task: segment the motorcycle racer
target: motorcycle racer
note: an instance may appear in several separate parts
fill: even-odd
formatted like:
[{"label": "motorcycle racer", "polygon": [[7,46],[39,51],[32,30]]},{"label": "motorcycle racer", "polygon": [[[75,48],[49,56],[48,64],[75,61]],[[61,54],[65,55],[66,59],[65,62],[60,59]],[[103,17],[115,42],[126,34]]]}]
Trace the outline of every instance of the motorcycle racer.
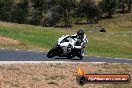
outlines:
[{"label": "motorcycle racer", "polygon": [[78,30],[76,34],[72,35],[71,34],[72,38],[74,38],[76,40],[75,47],[81,47],[82,51],[82,55],[84,56],[84,52],[85,44],[88,43],[88,40],[86,35],[85,35],[83,30]]},{"label": "motorcycle racer", "polygon": [[64,57],[68,57],[66,58],[71,59],[76,56],[79,57],[79,58],[81,61],[84,55],[84,51],[85,45],[88,41],[87,36],[85,35],[83,30],[81,30],[77,31],[77,34],[73,35],[64,35],[58,39],[58,41],[55,47],[54,47],[47,53],[47,57],[50,58],[54,57],[55,56]]}]

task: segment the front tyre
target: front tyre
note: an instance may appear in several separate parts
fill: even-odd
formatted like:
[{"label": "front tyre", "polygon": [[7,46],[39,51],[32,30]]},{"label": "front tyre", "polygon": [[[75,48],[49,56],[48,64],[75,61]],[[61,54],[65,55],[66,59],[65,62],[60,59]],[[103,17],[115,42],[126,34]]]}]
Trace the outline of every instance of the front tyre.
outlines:
[{"label": "front tyre", "polygon": [[56,56],[56,48],[54,48],[50,50],[47,55],[48,58],[52,58],[52,57]]}]

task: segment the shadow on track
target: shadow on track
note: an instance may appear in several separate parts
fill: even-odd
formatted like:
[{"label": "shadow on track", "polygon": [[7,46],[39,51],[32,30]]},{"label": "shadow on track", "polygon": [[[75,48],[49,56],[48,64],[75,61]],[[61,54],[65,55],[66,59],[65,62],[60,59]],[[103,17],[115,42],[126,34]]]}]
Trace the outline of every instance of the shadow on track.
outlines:
[{"label": "shadow on track", "polygon": [[56,57],[52,59],[60,59],[64,60],[62,59],[69,60],[81,60],[79,58],[75,57],[71,59],[70,59],[66,57]]}]

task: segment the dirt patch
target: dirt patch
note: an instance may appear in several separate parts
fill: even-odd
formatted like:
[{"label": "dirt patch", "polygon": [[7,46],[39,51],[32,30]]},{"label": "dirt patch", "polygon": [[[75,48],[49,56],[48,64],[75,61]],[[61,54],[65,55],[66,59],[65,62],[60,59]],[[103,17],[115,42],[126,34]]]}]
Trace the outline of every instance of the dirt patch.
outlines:
[{"label": "dirt patch", "polygon": [[21,45],[22,43],[22,42],[12,39],[2,36],[0,36],[0,44],[6,44],[17,45]]},{"label": "dirt patch", "polygon": [[41,63],[43,64],[18,64],[12,65],[14,64],[8,65],[0,65],[0,88],[108,88],[117,88],[115,87],[122,88],[132,88],[132,83],[128,84],[86,84],[83,86],[78,85],[76,81],[77,69],[80,66],[85,69],[86,69],[88,74],[120,74],[125,73],[123,74],[128,74],[132,75],[132,65],[126,64],[118,64],[104,63],[99,64],[91,63],[73,64],[68,63],[62,64],[56,63],[58,64],[47,64]]}]

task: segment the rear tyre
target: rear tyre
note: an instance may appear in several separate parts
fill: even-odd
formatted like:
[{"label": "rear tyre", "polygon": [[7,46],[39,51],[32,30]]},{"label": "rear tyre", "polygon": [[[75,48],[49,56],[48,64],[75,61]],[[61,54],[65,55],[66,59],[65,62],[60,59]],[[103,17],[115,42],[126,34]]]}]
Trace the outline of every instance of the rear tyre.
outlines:
[{"label": "rear tyre", "polygon": [[67,57],[68,59],[72,59],[73,57],[73,55],[68,55]]},{"label": "rear tyre", "polygon": [[78,54],[79,59],[82,60],[83,58],[83,56],[81,50],[79,50],[77,56]]},{"label": "rear tyre", "polygon": [[82,60],[83,58],[83,56],[79,56],[79,59]]},{"label": "rear tyre", "polygon": [[70,53],[67,54],[67,59],[72,59],[75,55],[70,52]]}]

